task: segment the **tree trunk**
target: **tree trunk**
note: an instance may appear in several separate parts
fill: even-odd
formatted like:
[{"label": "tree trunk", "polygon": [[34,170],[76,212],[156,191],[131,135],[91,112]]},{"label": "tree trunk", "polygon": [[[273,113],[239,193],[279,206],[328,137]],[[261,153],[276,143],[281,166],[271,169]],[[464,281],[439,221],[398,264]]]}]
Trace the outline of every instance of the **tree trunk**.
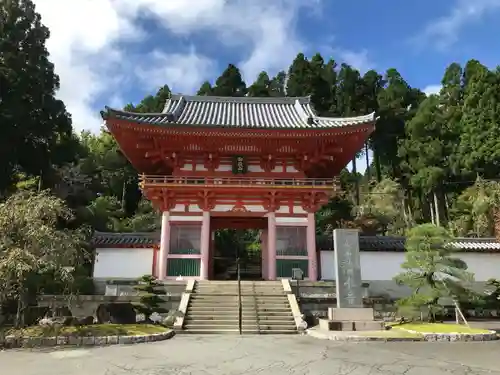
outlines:
[{"label": "tree trunk", "polygon": [[370,183],[371,179],[371,173],[369,159],[368,153],[369,149],[368,144],[369,143],[365,142],[365,152],[366,170],[366,174],[368,183]]},{"label": "tree trunk", "polygon": [[125,214],[126,198],[126,192],[127,180],[128,179],[124,178],[122,190],[122,194],[121,205],[123,211]]},{"label": "tree trunk", "polygon": [[493,217],[494,231],[494,235],[496,239],[497,242],[500,242],[500,207],[494,207],[493,210]]},{"label": "tree trunk", "polygon": [[432,202],[428,201],[427,200],[429,209],[431,219],[431,223],[434,224],[435,224],[435,220],[434,211],[433,207]]},{"label": "tree trunk", "polygon": [[437,196],[436,191],[433,192],[433,196],[435,215],[435,224],[438,226],[440,226],[440,215],[439,204]]},{"label": "tree trunk", "polygon": [[360,198],[359,181],[359,177],[357,172],[357,168],[356,157],[352,160],[352,172],[354,176],[355,180],[355,202],[358,207],[360,204]]},{"label": "tree trunk", "polygon": [[380,183],[382,178],[381,177],[381,173],[380,158],[378,154],[378,152],[374,147],[374,159],[375,163],[376,171],[377,182]]}]

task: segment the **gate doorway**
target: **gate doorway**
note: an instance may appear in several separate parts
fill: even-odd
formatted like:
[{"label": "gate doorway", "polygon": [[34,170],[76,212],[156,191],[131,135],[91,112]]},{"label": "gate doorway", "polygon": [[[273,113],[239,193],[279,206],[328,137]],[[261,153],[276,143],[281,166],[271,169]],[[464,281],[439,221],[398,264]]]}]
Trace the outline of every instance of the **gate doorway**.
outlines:
[{"label": "gate doorway", "polygon": [[267,227],[267,218],[259,217],[244,218],[234,217],[211,217],[212,241],[211,251],[212,255],[212,278],[218,280],[236,280],[238,275],[238,268],[237,263],[239,258],[240,272],[240,276],[242,280],[263,280],[262,263],[262,251],[261,230]]}]

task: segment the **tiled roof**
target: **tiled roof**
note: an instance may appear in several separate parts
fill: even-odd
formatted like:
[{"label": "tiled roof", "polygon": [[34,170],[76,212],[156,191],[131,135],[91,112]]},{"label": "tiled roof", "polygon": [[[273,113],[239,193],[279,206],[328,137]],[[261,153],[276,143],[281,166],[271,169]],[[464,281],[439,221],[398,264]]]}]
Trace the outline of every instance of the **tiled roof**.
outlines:
[{"label": "tiled roof", "polygon": [[151,247],[154,245],[159,244],[160,238],[159,233],[117,233],[99,232],[95,232],[92,243],[93,247],[102,247],[102,248],[115,246],[120,247]]},{"label": "tiled roof", "polygon": [[[401,252],[405,250],[406,237],[388,236],[360,236],[360,251],[390,251]],[[500,243],[495,240],[495,238],[457,238],[449,244],[457,250],[473,252],[500,252]],[[321,250],[332,250],[333,244],[332,236],[317,236],[317,247]]]},{"label": "tiled roof", "polygon": [[262,129],[270,128],[281,129],[314,129],[337,128],[348,126],[374,123],[375,119],[374,113],[362,116],[346,118],[332,118],[316,116],[311,104],[309,97],[287,97],[277,98],[231,97],[193,96],[173,95],[165,104],[162,114],[156,113],[144,114],[119,111],[106,107],[106,111],[101,113],[103,119],[114,118],[146,124],[173,127],[181,125],[188,126],[203,126],[212,127]]},{"label": "tiled roof", "polygon": [[[160,243],[160,233],[118,233],[96,232],[93,239],[93,246],[98,247],[151,247]],[[377,236],[360,236],[360,251],[388,251],[401,252],[405,250],[405,237]],[[450,245],[459,250],[473,252],[500,252],[500,243],[493,238],[458,238]],[[332,236],[317,236],[317,250],[332,250],[333,246],[333,241]]]}]

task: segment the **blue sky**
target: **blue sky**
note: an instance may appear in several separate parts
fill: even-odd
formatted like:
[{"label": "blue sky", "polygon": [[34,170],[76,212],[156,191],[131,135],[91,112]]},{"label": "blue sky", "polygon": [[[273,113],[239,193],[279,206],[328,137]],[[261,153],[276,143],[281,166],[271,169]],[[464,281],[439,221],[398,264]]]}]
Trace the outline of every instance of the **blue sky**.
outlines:
[{"label": "blue sky", "polygon": [[61,88],[58,94],[65,102],[72,115],[75,129],[98,131],[100,124],[99,111],[105,105],[120,107],[129,102],[137,102],[147,94],[155,92],[160,85],[168,84],[174,92],[194,93],[204,79],[214,80],[230,62],[241,68],[247,83],[251,83],[260,71],[265,70],[272,74],[287,68],[298,51],[311,55],[316,52],[351,64],[363,71],[373,68],[381,72],[392,67],[398,69],[411,85],[431,91],[438,89],[445,67],[453,61],[464,62],[473,57],[493,68],[500,63],[500,0],[424,0],[418,1],[386,0],[150,0],[34,0],[43,20],[52,32],[47,45],[61,80]]}]

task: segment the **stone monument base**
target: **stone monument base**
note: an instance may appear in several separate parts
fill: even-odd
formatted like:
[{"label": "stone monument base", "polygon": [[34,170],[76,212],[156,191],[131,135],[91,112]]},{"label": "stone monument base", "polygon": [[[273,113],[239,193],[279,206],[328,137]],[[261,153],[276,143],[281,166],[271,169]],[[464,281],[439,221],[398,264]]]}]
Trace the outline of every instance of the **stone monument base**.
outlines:
[{"label": "stone monument base", "polygon": [[374,320],[374,313],[372,308],[328,308],[328,319],[319,319],[319,326],[321,330],[332,331],[368,331],[383,330],[385,329],[384,322]]}]

